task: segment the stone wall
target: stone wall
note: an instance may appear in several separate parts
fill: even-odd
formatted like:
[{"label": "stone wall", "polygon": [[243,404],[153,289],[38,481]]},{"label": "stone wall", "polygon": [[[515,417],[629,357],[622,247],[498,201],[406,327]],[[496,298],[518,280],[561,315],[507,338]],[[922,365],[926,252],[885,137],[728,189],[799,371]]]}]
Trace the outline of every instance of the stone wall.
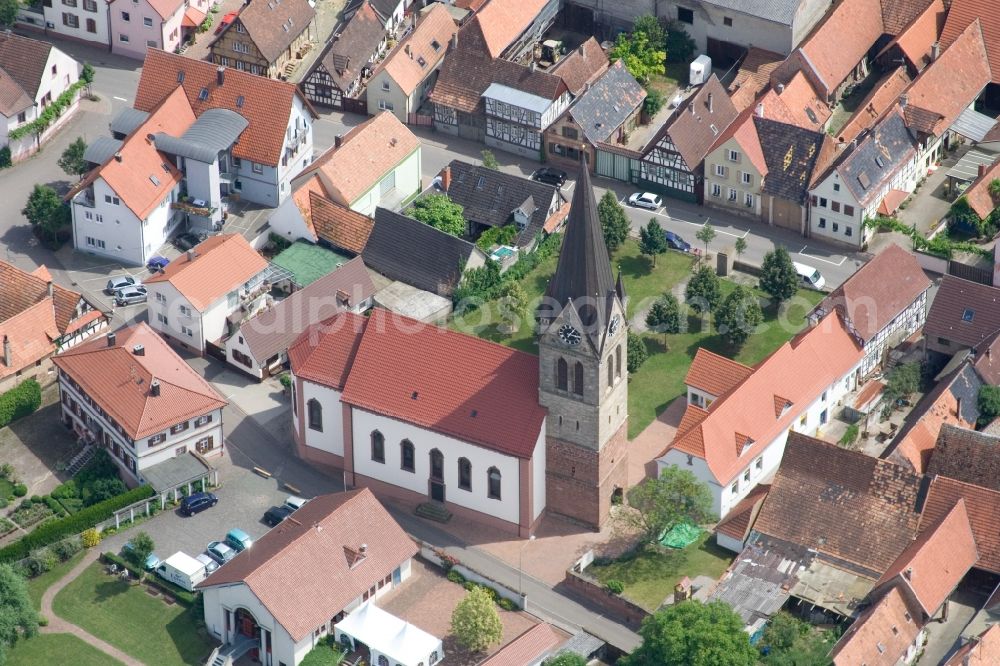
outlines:
[{"label": "stone wall", "polygon": [[638,630],[643,619],[651,614],[627,599],[608,590],[597,581],[582,573],[570,569],[566,572],[563,584],[570,593],[581,601],[629,627],[634,631]]}]

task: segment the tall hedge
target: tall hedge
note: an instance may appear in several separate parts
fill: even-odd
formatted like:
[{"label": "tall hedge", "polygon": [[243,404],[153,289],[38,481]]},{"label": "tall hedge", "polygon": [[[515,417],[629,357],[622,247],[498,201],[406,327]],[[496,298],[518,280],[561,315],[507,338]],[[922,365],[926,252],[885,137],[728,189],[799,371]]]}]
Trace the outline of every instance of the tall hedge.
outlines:
[{"label": "tall hedge", "polygon": [[5,547],[0,550],[0,562],[13,562],[24,558],[34,549],[46,546],[68,536],[78,534],[113,516],[115,511],[150,497],[156,493],[149,485],[143,485],[117,496],[85,508],[76,513],[61,519],[46,522],[19,540]]},{"label": "tall hedge", "polygon": [[39,408],[41,401],[41,387],[35,379],[28,379],[0,395],[0,427],[3,427],[14,421],[30,414]]}]

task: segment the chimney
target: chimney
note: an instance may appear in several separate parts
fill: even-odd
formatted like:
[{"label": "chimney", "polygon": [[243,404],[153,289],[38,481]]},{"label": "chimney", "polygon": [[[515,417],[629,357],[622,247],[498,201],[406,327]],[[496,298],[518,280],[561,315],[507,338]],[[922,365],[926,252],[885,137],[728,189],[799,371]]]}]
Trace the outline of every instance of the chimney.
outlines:
[{"label": "chimney", "polygon": [[709,113],[713,113],[713,95],[710,91],[707,96],[707,105],[708,111]]},{"label": "chimney", "polygon": [[778,83],[776,87],[777,92],[779,95],[783,93],[785,88],[785,84],[781,83]]},{"label": "chimney", "polygon": [[197,254],[194,248],[191,248],[187,250],[187,258],[189,262],[193,262],[197,256]]},{"label": "chimney", "polygon": [[757,106],[756,111],[756,115],[761,118],[765,118],[765,108],[763,103],[759,103]]},{"label": "chimney", "polygon": [[577,49],[579,53],[581,56],[585,56],[585,49],[583,45],[581,44]]},{"label": "chimney", "polygon": [[107,336],[107,347],[114,347],[116,343],[116,333],[110,332]]},{"label": "chimney", "polygon": [[900,107],[904,108],[907,106],[908,102],[908,97],[905,93],[901,95],[900,96],[899,101]]},{"label": "chimney", "polygon": [[912,578],[913,572],[912,567],[908,567],[904,570],[903,574],[904,578],[909,581],[913,579]]},{"label": "chimney", "polygon": [[116,161],[120,163],[122,162],[122,157],[121,152],[116,152],[114,155],[115,162]]},{"label": "chimney", "polygon": [[531,72],[535,72],[537,67],[537,63],[534,61],[533,60],[530,64],[530,70]]},{"label": "chimney", "polygon": [[458,33],[457,31],[452,35],[451,42],[451,47],[455,50],[458,46]]},{"label": "chimney", "polygon": [[443,191],[446,193],[450,190],[450,184],[452,176],[450,165],[447,166],[445,166],[441,173],[441,183]]},{"label": "chimney", "polygon": [[412,48],[411,50],[410,44],[406,44],[404,48],[404,50],[411,60],[413,59]]},{"label": "chimney", "polygon": [[362,543],[359,548],[359,552],[362,557],[366,557],[368,548],[367,544],[363,543]]},{"label": "chimney", "polygon": [[986,173],[987,169],[987,165],[981,164],[979,165],[978,166],[978,176],[981,177]]},{"label": "chimney", "polygon": [[224,82],[225,71],[225,67],[220,65],[217,69],[217,86],[223,86]]},{"label": "chimney", "polygon": [[47,294],[50,299],[53,298],[54,293],[53,284],[53,283],[50,279],[47,283]]},{"label": "chimney", "polygon": [[160,384],[158,380],[152,379],[150,383],[150,395],[157,398],[160,394]]},{"label": "chimney", "polygon": [[339,134],[335,136],[335,148],[339,148],[342,146],[343,140],[343,135]]},{"label": "chimney", "polygon": [[132,351],[135,356],[144,356],[145,354],[144,345],[140,344],[133,345]]},{"label": "chimney", "polygon": [[8,336],[5,334],[3,338],[3,359],[4,365],[8,367],[12,367],[13,363],[11,348],[11,345]]},{"label": "chimney", "polygon": [[940,54],[940,42],[934,42],[931,47],[931,61],[936,61]]},{"label": "chimney", "polygon": [[960,396],[956,398],[956,409],[955,413],[957,417],[961,418],[962,412],[962,399]]}]

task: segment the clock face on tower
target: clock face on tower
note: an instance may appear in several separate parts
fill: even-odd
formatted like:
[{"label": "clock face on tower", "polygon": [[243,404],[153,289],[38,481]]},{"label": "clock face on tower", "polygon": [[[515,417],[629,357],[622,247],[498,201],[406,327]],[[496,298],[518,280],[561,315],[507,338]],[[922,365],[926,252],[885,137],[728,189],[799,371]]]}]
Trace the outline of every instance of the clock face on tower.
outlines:
[{"label": "clock face on tower", "polygon": [[612,336],[616,334],[618,330],[620,323],[620,318],[618,315],[614,315],[611,320],[609,326],[609,332]]},{"label": "clock face on tower", "polygon": [[558,329],[558,336],[563,343],[569,345],[576,345],[580,343],[581,339],[581,334],[576,328],[569,324],[565,324]]}]

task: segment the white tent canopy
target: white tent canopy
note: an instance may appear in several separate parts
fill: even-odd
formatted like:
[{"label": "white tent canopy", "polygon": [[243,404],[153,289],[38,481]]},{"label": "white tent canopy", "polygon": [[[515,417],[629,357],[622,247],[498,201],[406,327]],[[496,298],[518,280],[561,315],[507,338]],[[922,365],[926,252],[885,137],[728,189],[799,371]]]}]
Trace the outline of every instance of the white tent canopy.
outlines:
[{"label": "white tent canopy", "polygon": [[390,614],[370,602],[363,605],[335,625],[335,637],[338,643],[344,644],[345,636],[357,642],[364,643],[370,650],[370,663],[374,666],[435,666],[444,656],[443,645],[441,640],[411,624]]}]

